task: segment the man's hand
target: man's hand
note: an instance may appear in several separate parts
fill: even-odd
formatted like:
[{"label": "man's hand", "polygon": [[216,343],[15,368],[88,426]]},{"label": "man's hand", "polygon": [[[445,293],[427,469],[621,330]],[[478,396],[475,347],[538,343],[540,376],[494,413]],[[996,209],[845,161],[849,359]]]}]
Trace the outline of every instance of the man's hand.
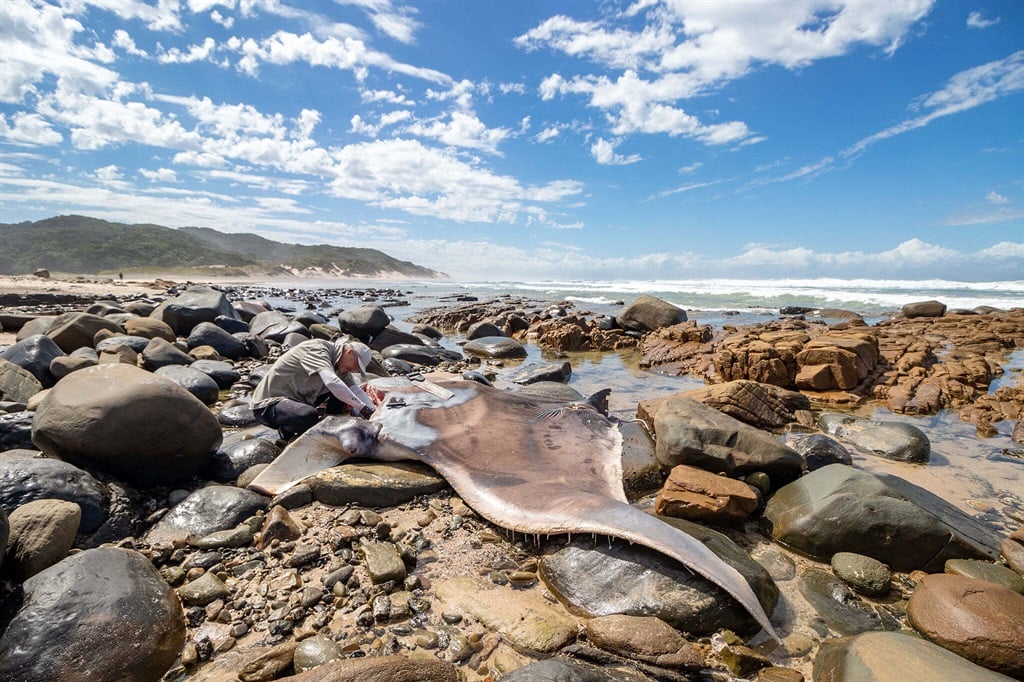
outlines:
[{"label": "man's hand", "polygon": [[359,415],[365,419],[369,419],[374,413],[374,408],[365,404],[360,410]]}]

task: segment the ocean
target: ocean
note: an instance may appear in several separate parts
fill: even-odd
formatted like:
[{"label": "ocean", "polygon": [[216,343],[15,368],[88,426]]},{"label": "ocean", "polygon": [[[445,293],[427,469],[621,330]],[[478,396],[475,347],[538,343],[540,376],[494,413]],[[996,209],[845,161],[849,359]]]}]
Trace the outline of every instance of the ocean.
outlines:
[{"label": "ocean", "polygon": [[[576,310],[614,315],[640,294],[650,294],[685,308],[689,318],[718,329],[725,325],[740,325],[777,319],[781,307],[835,308],[858,312],[869,325],[897,314],[905,303],[936,299],[951,309],[987,306],[1004,309],[1024,306],[1024,281],[963,282],[940,280],[853,280],[831,279],[758,280],[710,279],[706,280],[636,280],[463,282],[441,281],[311,280],[275,281],[265,286],[280,290],[384,288],[401,291],[403,305],[387,308],[399,330],[411,329],[410,316],[432,307],[454,304],[455,296],[472,295],[484,300],[504,295],[529,299],[539,305],[561,301],[573,301]],[[972,424],[961,422],[955,412],[945,411],[931,417],[910,417],[894,414],[881,405],[868,403],[849,410],[862,417],[910,422],[924,431],[932,443],[932,460],[926,465],[904,464],[854,452],[854,465],[873,472],[895,474],[924,487],[1006,534],[1024,522],[1024,448],[1009,437],[1015,422],[1001,421],[994,436],[980,437]],[[503,379],[530,364],[568,361],[573,368],[569,384],[584,395],[611,387],[610,412],[620,418],[634,417],[638,401],[702,387],[705,383],[698,378],[671,376],[639,369],[639,354],[634,349],[603,353],[561,353],[527,345],[528,357],[520,361],[503,361],[490,367]],[[1024,348],[1008,355],[1003,376],[993,383],[990,392],[1002,385],[1020,385],[1024,379]],[[286,298],[268,297],[273,305],[294,305],[294,292]],[[352,297],[326,301],[337,308],[352,307]],[[458,351],[462,338],[449,335],[442,344]]]}]

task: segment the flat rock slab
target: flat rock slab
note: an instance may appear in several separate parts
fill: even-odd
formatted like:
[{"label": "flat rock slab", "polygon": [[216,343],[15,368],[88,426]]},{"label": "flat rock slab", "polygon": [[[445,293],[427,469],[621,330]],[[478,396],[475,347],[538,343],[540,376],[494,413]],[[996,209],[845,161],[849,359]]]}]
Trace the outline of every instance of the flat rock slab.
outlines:
[{"label": "flat rock slab", "polygon": [[397,655],[390,655],[332,661],[316,668],[290,677],[279,678],[278,682],[456,682],[460,679],[457,668],[451,664],[432,657],[408,657]]},{"label": "flat rock slab", "polygon": [[327,469],[308,479],[315,499],[324,504],[335,506],[350,504],[375,507],[389,507],[403,504],[419,496],[434,493],[447,487],[447,482],[429,467],[421,464],[403,462],[386,464],[345,464]]},{"label": "flat rock slab", "polygon": [[524,358],[528,355],[525,347],[513,338],[492,336],[475,339],[466,343],[463,347],[464,351],[473,355],[488,358],[502,359],[517,358]]},{"label": "flat rock slab", "polygon": [[822,644],[814,661],[814,681],[819,682],[934,682],[941,680],[955,680],[959,682],[995,682],[1012,679],[990,671],[928,641],[906,634],[894,632],[870,632],[851,637],[825,640]]},{"label": "flat rock slab", "polygon": [[812,472],[780,489],[768,502],[764,517],[773,539],[786,547],[820,561],[828,562],[836,552],[853,552],[872,557],[899,571],[941,571],[947,558],[994,558],[998,556],[999,540],[992,530],[935,495],[896,476],[876,475],[839,464],[833,464]]},{"label": "flat rock slab", "polygon": [[436,597],[445,604],[446,608],[466,612],[519,648],[540,652],[553,652],[573,641],[577,634],[577,622],[561,609],[554,606],[532,593],[518,591],[470,577],[457,577],[436,583],[434,589]]}]

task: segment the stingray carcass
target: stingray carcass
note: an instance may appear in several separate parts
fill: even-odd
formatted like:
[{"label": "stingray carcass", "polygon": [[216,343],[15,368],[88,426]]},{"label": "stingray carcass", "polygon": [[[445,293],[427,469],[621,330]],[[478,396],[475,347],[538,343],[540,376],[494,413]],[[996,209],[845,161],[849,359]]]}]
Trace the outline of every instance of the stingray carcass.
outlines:
[{"label": "stingray carcass", "polygon": [[433,467],[476,512],[498,526],[525,534],[593,533],[617,537],[646,546],[673,558],[724,589],[740,603],[772,637],[776,636],[767,616],[745,579],[698,540],[628,504],[622,489],[621,435],[615,424],[601,412],[583,403],[572,403],[497,389],[469,381],[439,381],[454,394],[445,401],[403,380],[384,379],[373,384],[387,395],[370,422],[342,417],[327,418],[300,437],[254,480],[250,488],[273,495],[314,473],[356,455],[386,461],[415,459]]}]

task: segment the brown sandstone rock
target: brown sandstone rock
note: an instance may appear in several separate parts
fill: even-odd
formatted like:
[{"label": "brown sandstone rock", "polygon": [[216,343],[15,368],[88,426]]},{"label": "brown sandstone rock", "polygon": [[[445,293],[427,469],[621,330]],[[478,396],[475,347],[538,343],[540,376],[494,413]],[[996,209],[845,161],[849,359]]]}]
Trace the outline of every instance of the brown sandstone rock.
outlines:
[{"label": "brown sandstone rock", "polygon": [[810,409],[810,402],[807,397],[798,392],[787,390],[777,386],[744,380],[738,380],[710,386],[685,393],[686,396],[692,398],[757,428],[768,429],[779,428],[795,420],[795,415],[798,411]]},{"label": "brown sandstone rock", "polygon": [[913,627],[931,641],[989,669],[1018,678],[1024,676],[1024,596],[997,584],[950,574],[932,574],[918,583],[907,605],[908,618]]},{"label": "brown sandstone rock", "polygon": [[397,655],[389,655],[333,661],[300,674],[278,679],[282,682],[456,682],[459,678],[457,667],[433,657],[408,657]]},{"label": "brown sandstone rock", "polygon": [[683,638],[673,627],[656,617],[650,616],[609,615],[590,619],[586,625],[587,638],[593,645],[620,655],[667,667],[698,667],[704,664],[703,657],[697,649]]},{"label": "brown sandstone rock", "polygon": [[1007,538],[1003,540],[1000,547],[1002,556],[1006,561],[1008,566],[1020,574],[1024,575],[1024,526],[1010,534]]},{"label": "brown sandstone rock", "polygon": [[747,518],[757,508],[758,500],[756,492],[746,483],[689,466],[680,465],[673,468],[655,501],[655,513],[695,521],[706,521],[727,523],[741,521]]}]

